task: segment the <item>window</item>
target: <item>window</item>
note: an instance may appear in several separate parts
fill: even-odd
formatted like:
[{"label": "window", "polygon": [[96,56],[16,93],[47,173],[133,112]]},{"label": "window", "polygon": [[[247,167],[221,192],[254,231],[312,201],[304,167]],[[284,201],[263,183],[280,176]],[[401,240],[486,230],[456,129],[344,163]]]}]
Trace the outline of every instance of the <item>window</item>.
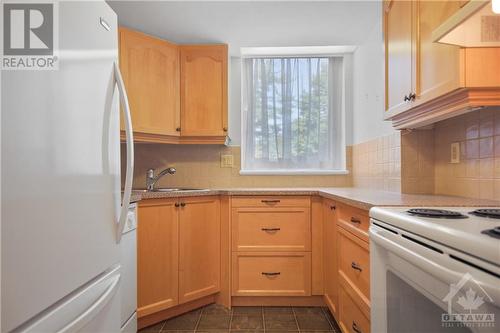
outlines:
[{"label": "window", "polygon": [[345,173],[344,94],[344,74],[343,57],[260,57],[244,58],[242,65],[242,167],[241,174],[326,174]]}]

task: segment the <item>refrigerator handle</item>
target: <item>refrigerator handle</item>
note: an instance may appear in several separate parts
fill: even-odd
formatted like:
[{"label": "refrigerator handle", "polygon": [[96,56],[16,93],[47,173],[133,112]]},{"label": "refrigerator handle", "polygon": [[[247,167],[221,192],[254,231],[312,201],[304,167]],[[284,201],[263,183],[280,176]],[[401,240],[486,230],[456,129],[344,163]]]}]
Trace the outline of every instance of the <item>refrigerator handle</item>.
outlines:
[{"label": "refrigerator handle", "polygon": [[132,186],[134,163],[134,156],[133,133],[130,110],[128,99],[123,81],[118,64],[114,61],[114,75],[120,98],[121,109],[123,110],[123,117],[125,126],[126,138],[126,150],[127,154],[126,163],[126,173],[124,191],[122,201],[117,230],[117,243],[120,243],[123,231],[127,218],[130,202]]}]

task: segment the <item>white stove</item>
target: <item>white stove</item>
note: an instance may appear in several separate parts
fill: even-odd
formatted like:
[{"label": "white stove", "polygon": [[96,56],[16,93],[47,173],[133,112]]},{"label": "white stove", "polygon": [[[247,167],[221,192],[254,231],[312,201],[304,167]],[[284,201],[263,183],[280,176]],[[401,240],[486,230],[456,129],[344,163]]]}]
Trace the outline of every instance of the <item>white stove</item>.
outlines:
[{"label": "white stove", "polygon": [[[466,253],[493,264],[500,266],[500,208],[496,210],[491,208],[443,207],[435,208],[394,207],[376,208],[370,210],[370,215],[373,219],[384,222],[423,237]],[[479,211],[482,216],[472,212]],[[485,217],[490,212],[492,217]],[[437,215],[432,218],[432,214]]]},{"label": "white stove", "polygon": [[373,332],[500,332],[500,209],[484,208],[444,207],[423,208],[407,207],[379,207],[370,209],[371,223],[370,227],[371,323]]}]

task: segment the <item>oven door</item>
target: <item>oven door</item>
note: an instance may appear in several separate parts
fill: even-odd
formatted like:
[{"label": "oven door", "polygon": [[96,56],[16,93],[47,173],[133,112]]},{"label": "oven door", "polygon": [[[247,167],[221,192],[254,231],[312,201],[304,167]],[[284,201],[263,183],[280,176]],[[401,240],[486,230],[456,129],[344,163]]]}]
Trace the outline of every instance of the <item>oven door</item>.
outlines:
[{"label": "oven door", "polygon": [[371,318],[372,332],[380,333],[389,332],[394,333],[419,332],[500,332],[500,267],[495,265],[483,262],[457,251],[445,247],[439,244],[372,219],[370,229],[371,291]]}]

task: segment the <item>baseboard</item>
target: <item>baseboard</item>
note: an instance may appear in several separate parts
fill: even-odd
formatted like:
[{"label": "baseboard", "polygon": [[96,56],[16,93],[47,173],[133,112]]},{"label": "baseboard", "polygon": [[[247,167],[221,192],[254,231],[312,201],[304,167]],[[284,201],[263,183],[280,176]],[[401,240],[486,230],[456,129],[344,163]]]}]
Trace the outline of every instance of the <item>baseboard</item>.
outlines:
[{"label": "baseboard", "polygon": [[231,305],[234,306],[325,306],[323,296],[233,296],[231,300]]}]

